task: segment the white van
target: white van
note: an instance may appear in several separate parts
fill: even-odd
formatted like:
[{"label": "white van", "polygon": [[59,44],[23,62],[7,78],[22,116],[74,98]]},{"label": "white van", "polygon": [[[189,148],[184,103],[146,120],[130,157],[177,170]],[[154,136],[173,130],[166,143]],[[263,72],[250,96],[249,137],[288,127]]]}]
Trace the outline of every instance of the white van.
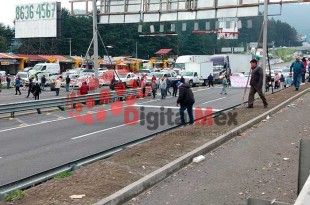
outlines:
[{"label": "white van", "polygon": [[41,72],[54,73],[60,73],[60,65],[56,63],[40,63],[36,64],[33,68],[33,69],[30,70],[29,73],[30,76]]}]

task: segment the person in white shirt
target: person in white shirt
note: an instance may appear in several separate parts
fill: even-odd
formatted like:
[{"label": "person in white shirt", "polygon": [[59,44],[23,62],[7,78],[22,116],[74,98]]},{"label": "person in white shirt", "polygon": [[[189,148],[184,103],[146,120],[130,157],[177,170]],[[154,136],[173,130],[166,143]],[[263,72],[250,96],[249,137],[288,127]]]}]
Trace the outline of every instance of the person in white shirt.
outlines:
[{"label": "person in white shirt", "polygon": [[59,96],[60,86],[61,88],[61,82],[62,76],[61,76],[55,80],[55,86],[56,96]]}]

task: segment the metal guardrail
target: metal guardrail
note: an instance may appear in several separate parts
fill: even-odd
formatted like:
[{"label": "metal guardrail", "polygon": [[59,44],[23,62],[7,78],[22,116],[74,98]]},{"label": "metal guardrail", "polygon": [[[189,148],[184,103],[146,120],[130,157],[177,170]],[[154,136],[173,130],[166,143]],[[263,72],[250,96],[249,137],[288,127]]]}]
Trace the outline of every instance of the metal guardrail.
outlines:
[{"label": "metal guardrail", "polygon": [[91,99],[95,102],[105,101],[112,102],[117,100],[121,100],[129,96],[137,96],[137,94],[141,91],[141,87],[137,89],[129,89],[125,91],[124,90],[124,94],[120,94],[121,92],[118,93],[114,91],[109,91],[110,95],[108,97],[106,93],[101,94],[97,93],[89,94],[71,97],[62,97],[49,99],[45,99],[34,101],[17,102],[15,103],[0,104],[0,114],[12,113],[11,114],[11,118],[14,118],[15,113],[18,112],[30,110],[34,110],[36,109],[39,114],[41,114],[41,110],[40,109],[44,108],[57,107],[61,110],[63,111],[65,106],[69,105],[73,105],[77,103],[84,103],[88,100]]}]

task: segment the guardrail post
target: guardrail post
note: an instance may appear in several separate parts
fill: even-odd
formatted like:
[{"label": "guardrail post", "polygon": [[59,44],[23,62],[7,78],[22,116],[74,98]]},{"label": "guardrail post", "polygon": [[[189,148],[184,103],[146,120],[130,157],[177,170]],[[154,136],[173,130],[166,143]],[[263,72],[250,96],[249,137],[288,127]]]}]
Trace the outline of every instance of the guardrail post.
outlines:
[{"label": "guardrail post", "polygon": [[38,108],[37,111],[38,114],[42,114],[40,108]]},{"label": "guardrail post", "polygon": [[62,111],[66,110],[63,108],[65,107],[60,106],[56,106]]},{"label": "guardrail post", "polygon": [[15,115],[14,114],[16,113],[12,112],[11,113],[11,118],[14,118]]}]

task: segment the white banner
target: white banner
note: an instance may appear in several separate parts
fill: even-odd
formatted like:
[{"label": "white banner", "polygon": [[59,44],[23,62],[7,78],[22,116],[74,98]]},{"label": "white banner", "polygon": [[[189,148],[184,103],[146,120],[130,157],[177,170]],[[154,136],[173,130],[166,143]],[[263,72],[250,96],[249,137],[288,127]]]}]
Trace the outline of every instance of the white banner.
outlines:
[{"label": "white banner", "polygon": [[[247,82],[248,78],[248,77],[231,76],[230,76],[231,86],[232,87],[240,87],[238,88],[246,87]],[[249,82],[250,82],[250,78],[249,77],[248,87],[250,87]]]}]

